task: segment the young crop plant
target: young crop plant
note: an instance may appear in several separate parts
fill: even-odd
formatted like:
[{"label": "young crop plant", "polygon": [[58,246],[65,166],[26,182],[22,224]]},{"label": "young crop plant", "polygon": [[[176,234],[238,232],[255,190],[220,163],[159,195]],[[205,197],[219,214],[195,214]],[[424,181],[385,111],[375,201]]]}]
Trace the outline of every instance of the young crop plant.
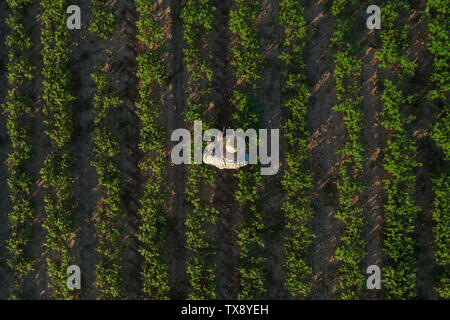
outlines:
[{"label": "young crop plant", "polygon": [[110,127],[112,113],[119,107],[122,102],[115,91],[111,87],[110,81],[116,63],[110,51],[108,55],[105,65],[98,66],[96,71],[91,74],[95,87],[94,104],[93,108],[94,112],[94,125],[93,146],[94,160],[92,164],[96,169],[98,176],[99,186],[103,196],[97,205],[95,216],[96,229],[98,244],[96,251],[98,255],[98,260],[95,273],[96,277],[95,284],[100,298],[107,299],[123,299],[123,271],[122,256],[123,246],[121,242],[121,217],[123,217],[123,204],[120,194],[122,185],[121,173],[116,160],[120,152],[119,144]]},{"label": "young crop plant", "polygon": [[[203,165],[191,165],[189,169],[186,185],[187,200],[193,210],[188,215],[185,224],[187,228],[187,248],[190,254],[187,264],[187,271],[192,289],[189,295],[189,299],[214,299],[216,295],[216,282],[214,258],[217,246],[207,237],[206,230],[208,225],[215,224],[219,212],[213,205],[200,197],[200,188],[202,183],[213,184],[215,171],[212,167]],[[189,79],[188,85],[186,89],[187,98],[187,109],[185,113],[185,121],[190,122],[202,120],[205,131],[211,123],[204,117],[204,113],[207,109],[211,100],[211,82],[212,78],[211,59],[210,55],[203,52],[208,45],[207,38],[212,28],[214,8],[209,0],[195,0],[193,1],[183,1],[183,7],[181,17],[183,21],[185,46],[184,51],[184,59]]]},{"label": "young crop plant", "polygon": [[392,1],[388,0],[382,7],[382,19],[384,27],[380,33],[381,35],[382,46],[376,55],[379,64],[382,69],[391,69],[397,73],[400,79],[404,79],[412,77],[415,73],[417,65],[416,62],[410,60],[404,53],[408,47],[407,38],[408,40],[408,27],[406,23],[400,24],[396,22],[399,18],[399,14],[400,10],[408,11],[409,7],[406,1]]},{"label": "young crop plant", "polygon": [[145,156],[140,165],[141,172],[148,173],[149,177],[144,187],[144,194],[140,202],[139,214],[141,221],[138,234],[140,245],[139,251],[143,258],[143,265],[141,271],[143,298],[161,300],[169,299],[168,266],[165,250],[166,232],[166,209],[164,204],[168,197],[164,184],[164,171],[167,159],[164,149],[164,142],[165,136],[164,129],[159,123],[161,108],[160,102],[156,99],[164,84],[165,78],[164,67],[162,58],[164,41],[163,26],[157,21],[156,16],[158,11],[157,0],[136,0],[135,3],[139,18],[137,22],[138,32],[138,38],[145,49],[138,57],[138,75],[140,82],[139,92],[140,101],[136,103],[137,113],[141,121],[140,142],[139,147]]},{"label": "young crop plant", "polygon": [[113,34],[114,34],[116,25],[116,16],[110,6],[107,6],[108,0],[91,0],[93,14],[94,16],[90,24],[89,31],[106,40],[110,39]]},{"label": "young crop plant", "polygon": [[[234,40],[231,51],[232,55],[231,65],[233,66],[236,79],[243,81],[235,88],[233,102],[235,109],[233,115],[234,127],[246,130],[251,128],[257,129],[260,121],[261,111],[252,101],[252,93],[257,87],[257,82],[261,78],[259,71],[263,60],[256,25],[256,20],[260,12],[260,1],[234,0],[236,9],[230,12],[230,29],[234,36]],[[258,166],[250,166],[237,171],[235,175],[238,181],[238,187],[234,198],[242,204],[243,221],[238,229],[238,244],[240,248],[240,263],[238,268],[239,282],[239,287],[238,299],[260,299],[265,292],[265,267],[264,245],[262,237],[264,228],[261,211],[258,201],[263,182]]]},{"label": "young crop plant", "polygon": [[74,203],[73,198],[72,156],[69,151],[69,144],[72,138],[73,126],[72,108],[74,99],[71,74],[69,69],[70,43],[70,35],[65,23],[68,2],[64,0],[42,0],[41,4],[43,11],[41,19],[43,24],[41,39],[43,46],[43,67],[42,71],[44,92],[43,96],[44,108],[43,112],[47,117],[45,124],[49,127],[45,131],[51,142],[51,152],[47,155],[41,170],[43,185],[46,189],[45,200],[46,220],[43,225],[47,232],[47,237],[45,245],[48,249],[47,262],[47,270],[49,278],[49,289],[55,299],[72,299],[75,295],[67,287],[66,282],[67,278],[66,271],[67,267],[72,264],[72,258],[70,244],[75,238],[72,218]]},{"label": "young crop plant", "polygon": [[434,198],[432,215],[434,224],[433,230],[434,240],[434,252],[438,269],[435,289],[439,296],[445,299],[450,299],[450,293],[450,205],[450,177],[448,165],[448,161],[450,161],[450,145],[449,141],[450,131],[450,106],[448,100],[448,95],[450,88],[450,72],[449,68],[450,62],[450,49],[449,38],[450,23],[448,17],[450,7],[444,1],[432,0],[428,0],[426,11],[428,22],[429,35],[428,48],[433,57],[433,71],[431,76],[432,88],[428,95],[432,102],[435,111],[434,122],[431,132],[431,137],[439,148],[441,148],[444,155],[444,164],[438,168],[438,173],[432,178],[433,186],[433,194]]},{"label": "young crop plant", "polygon": [[29,0],[16,1],[7,0],[10,12],[6,22],[9,28],[9,33],[6,40],[9,50],[7,67],[9,88],[3,107],[7,115],[7,130],[11,143],[11,151],[8,156],[7,162],[8,176],[7,181],[10,191],[9,197],[11,202],[11,208],[8,214],[9,227],[11,233],[7,246],[10,256],[7,262],[14,275],[15,284],[11,294],[11,299],[20,298],[22,281],[34,269],[34,262],[26,256],[24,250],[31,239],[31,231],[34,214],[34,210],[31,195],[31,188],[33,184],[33,178],[25,169],[27,164],[32,158],[32,151],[30,121],[32,114],[31,97],[24,92],[24,83],[34,78],[35,69],[32,65],[30,58],[30,52],[33,47],[30,36],[31,31],[26,25],[26,10],[34,2]]},{"label": "young crop plant", "polygon": [[313,185],[313,177],[308,167],[307,162],[310,156],[307,147],[307,140],[310,134],[307,127],[307,102],[310,96],[310,89],[305,72],[305,65],[304,50],[306,42],[306,22],[303,9],[304,1],[292,0],[284,0],[280,2],[279,20],[284,32],[284,36],[282,44],[282,53],[279,57],[283,64],[282,76],[284,81],[283,93],[284,99],[283,105],[287,119],[283,127],[285,140],[285,159],[286,165],[283,173],[282,186],[285,196],[282,208],[287,220],[286,228],[290,231],[285,241],[285,253],[286,261],[284,265],[286,276],[284,285],[294,297],[308,297],[311,290],[313,277],[309,250],[315,235],[310,224],[314,213],[311,207],[308,195]]},{"label": "young crop plant", "polygon": [[414,158],[417,148],[416,144],[406,129],[407,124],[414,120],[412,116],[406,116],[403,108],[412,102],[412,97],[407,95],[404,90],[408,79],[414,75],[416,64],[408,59],[405,54],[407,46],[407,25],[398,21],[400,10],[408,10],[409,6],[405,2],[395,1],[387,1],[382,10],[382,16],[384,27],[381,33],[382,46],[377,58],[381,64],[381,68],[393,73],[392,79],[384,79],[381,98],[382,106],[382,125],[389,134],[389,138],[383,151],[383,166],[387,173],[387,178],[383,181],[386,200],[384,204],[384,246],[383,250],[388,259],[382,276],[388,299],[410,299],[417,296],[415,284],[416,276],[416,259],[414,253],[415,242],[413,236],[416,217],[420,209],[415,202],[414,198],[415,188],[415,172],[417,167],[421,165]]},{"label": "young crop plant", "polygon": [[[93,105],[94,121],[93,148],[94,160],[91,164],[95,167],[98,177],[98,183],[99,189],[102,193],[102,197],[97,205],[94,216],[98,244],[96,250],[98,257],[95,273],[96,277],[95,281],[98,297],[102,299],[124,299],[123,278],[123,251],[121,222],[124,215],[124,207],[121,195],[122,185],[121,172],[116,161],[120,153],[119,139],[113,133],[113,114],[120,106],[122,102],[110,82],[117,68],[117,62],[111,50],[107,49],[105,62],[97,66],[91,75],[95,88]],[[106,1],[92,0],[94,18],[91,22],[90,31],[104,40],[111,40],[114,34],[116,18],[111,8],[106,6]]]},{"label": "young crop plant", "polygon": [[450,299],[450,274],[449,270],[450,258],[450,222],[449,224],[450,216],[450,199],[449,195],[450,181],[450,176],[447,172],[442,174],[437,178],[433,179],[433,194],[434,198],[432,218],[434,223],[433,230],[436,263],[439,268],[435,285],[435,289],[439,296],[445,299]]},{"label": "young crop plant", "polygon": [[234,34],[238,35],[237,45],[232,47],[231,50],[233,57],[231,64],[234,68],[237,75],[244,80],[247,84],[251,84],[252,89],[256,89],[257,82],[261,77],[259,73],[259,69],[261,65],[260,47],[255,27],[255,20],[259,12],[260,1],[254,1],[236,0],[235,2],[238,9],[231,12],[230,23],[230,28]]},{"label": "young crop plant", "polygon": [[357,202],[364,189],[361,179],[364,161],[363,156],[364,149],[362,141],[362,121],[363,117],[361,105],[362,99],[359,93],[360,87],[359,83],[362,67],[357,49],[357,45],[350,35],[355,20],[358,1],[352,0],[339,0],[333,2],[332,12],[335,17],[335,26],[336,30],[332,38],[332,42],[335,50],[333,58],[334,68],[334,74],[336,81],[336,96],[337,104],[334,109],[342,114],[347,134],[346,140],[338,150],[338,154],[344,158],[338,169],[337,184],[339,203],[336,218],[342,221],[344,225],[344,234],[340,237],[341,242],[335,252],[335,257],[340,263],[338,272],[339,276],[339,284],[341,291],[339,299],[355,299],[359,298],[365,285],[363,268],[361,264],[365,256],[365,242],[363,236],[364,219],[363,214],[363,208]]}]

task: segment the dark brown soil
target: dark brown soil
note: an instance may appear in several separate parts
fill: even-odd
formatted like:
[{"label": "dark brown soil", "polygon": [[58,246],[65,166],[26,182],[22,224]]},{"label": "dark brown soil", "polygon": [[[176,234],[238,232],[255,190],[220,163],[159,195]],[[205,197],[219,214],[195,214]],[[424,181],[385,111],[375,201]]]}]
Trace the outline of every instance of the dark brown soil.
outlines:
[{"label": "dark brown soil", "polygon": [[[260,81],[257,100],[258,105],[262,108],[263,112],[261,127],[268,130],[281,128],[281,69],[279,57],[280,53],[280,40],[282,36],[282,32],[279,22],[279,6],[281,1],[262,0],[261,5],[260,21],[258,26],[262,41],[262,52],[264,59],[264,63],[261,72],[262,80]],[[289,297],[288,291],[284,288],[284,272],[282,267],[283,257],[284,220],[282,217],[281,205],[282,193],[280,186],[281,174],[281,169],[277,175],[269,176],[264,177],[264,187],[261,193],[260,202],[263,213],[263,223],[266,229],[264,242],[266,250],[267,260],[267,278],[266,287],[267,291],[264,298],[271,299],[281,299]],[[284,154],[282,144],[280,144],[280,154]]]},{"label": "dark brown soil", "polygon": [[311,80],[312,94],[309,101],[308,122],[311,134],[309,145],[312,157],[311,164],[314,174],[313,205],[316,215],[313,221],[313,227],[316,237],[313,244],[312,263],[314,278],[312,294],[312,299],[331,299],[336,296],[337,282],[335,270],[336,262],[333,258],[338,239],[339,231],[341,227],[334,215],[337,205],[335,178],[336,171],[339,161],[336,150],[341,143],[345,131],[342,120],[338,114],[332,109],[336,103],[335,94],[335,83],[333,72],[332,52],[330,39],[333,33],[334,20],[329,11],[326,1],[307,1],[305,13],[308,24],[308,33],[312,37],[308,43],[306,69]]},{"label": "dark brown soil", "polygon": [[74,201],[76,205],[74,212],[74,224],[76,235],[74,250],[74,264],[78,265],[82,271],[82,290],[81,299],[95,299],[95,290],[94,286],[95,276],[95,266],[97,262],[95,249],[97,245],[94,219],[95,207],[101,196],[97,186],[98,181],[97,174],[91,163],[94,159],[92,151],[93,143],[93,127],[92,123],[94,116],[92,109],[95,88],[91,76],[95,66],[101,63],[105,56],[105,43],[87,31],[89,22],[93,19],[91,1],[83,1],[78,4],[83,9],[82,30],[72,30],[72,56],[71,67],[76,89],[76,97],[74,117],[75,134],[72,146],[72,153],[74,157],[74,167],[73,171],[74,185]]},{"label": "dark brown soil", "polygon": [[430,79],[432,68],[432,58],[426,48],[428,27],[426,21],[422,19],[422,13],[425,9],[425,3],[415,1],[412,5],[407,22],[409,27],[409,32],[411,37],[410,46],[407,52],[409,58],[417,62],[418,66],[414,77],[410,82],[409,94],[418,94],[418,100],[407,109],[407,113],[417,117],[409,127],[409,132],[416,141],[418,149],[416,160],[423,165],[416,170],[416,187],[415,200],[421,209],[416,220],[414,237],[417,242],[416,249],[417,266],[416,279],[416,285],[419,298],[426,299],[437,299],[438,297],[433,288],[433,272],[436,266],[432,243],[433,239],[432,203],[433,199],[432,192],[432,178],[436,176],[440,167],[439,163],[443,157],[436,148],[429,135],[433,117],[433,110],[426,96],[430,88]]},{"label": "dark brown soil", "polygon": [[118,166],[122,174],[122,196],[125,214],[123,227],[124,245],[123,257],[124,261],[124,286],[127,299],[137,299],[140,295],[140,256],[137,251],[138,245],[136,237],[139,224],[137,212],[140,206],[139,201],[142,195],[142,188],[145,177],[141,175],[138,165],[142,158],[139,148],[139,125],[139,119],[136,113],[135,103],[138,99],[138,80],[136,74],[137,43],[136,36],[137,31],[136,26],[137,14],[134,7],[134,3],[129,1],[117,1],[114,5],[118,22],[117,30],[112,39],[110,46],[117,60],[118,69],[114,72],[113,81],[113,86],[123,101],[122,106],[114,116],[114,129],[112,130],[119,139],[121,147]]},{"label": "dark brown soil", "polygon": [[[213,203],[219,214],[216,224],[216,232],[217,254],[216,258],[217,286],[217,299],[236,299],[238,292],[238,282],[236,269],[239,265],[239,249],[236,243],[237,228],[240,220],[240,204],[234,200],[234,194],[237,182],[233,177],[233,173],[227,170],[223,171],[218,170],[214,190],[214,196]],[[231,115],[232,111],[231,102],[233,83],[232,70],[230,64],[230,45],[232,37],[229,27],[230,11],[233,5],[231,0],[217,0],[213,2],[216,7],[214,28],[211,34],[212,52],[213,56],[212,65],[214,74],[212,81],[212,98],[215,127],[220,130],[231,127],[232,120]]]},{"label": "dark brown soil", "polygon": [[[167,158],[170,163],[170,154],[173,144],[169,141],[173,129],[186,127],[183,118],[185,108],[183,52],[183,31],[180,18],[181,6],[179,0],[163,1],[161,6],[162,14],[160,18],[166,27],[165,29],[166,45],[164,60],[168,77],[167,84],[164,89],[162,99],[164,128],[166,128],[166,146]],[[186,228],[184,224],[187,212],[185,198],[186,166],[176,166],[169,164],[166,170],[168,193],[168,239],[166,245],[168,252],[169,274],[169,283],[171,290],[171,297],[175,299],[187,299],[189,287],[186,271],[186,250],[185,246],[186,240],[185,234]]]},{"label": "dark brown soil", "polygon": [[[367,258],[365,262],[366,266],[377,265],[381,268],[383,267],[382,238],[383,212],[383,180],[385,177],[385,172],[381,166],[382,156],[381,151],[386,140],[386,135],[380,123],[380,117],[381,107],[379,103],[379,92],[377,86],[377,68],[375,62],[375,58],[376,48],[370,47],[365,50],[362,60],[362,85],[361,94],[363,97],[362,105],[364,117],[363,141],[366,147],[366,161],[363,172],[363,181],[366,187],[362,195],[362,200],[366,222],[365,230],[367,251]],[[381,296],[381,292],[378,289],[368,294],[369,297]]]}]

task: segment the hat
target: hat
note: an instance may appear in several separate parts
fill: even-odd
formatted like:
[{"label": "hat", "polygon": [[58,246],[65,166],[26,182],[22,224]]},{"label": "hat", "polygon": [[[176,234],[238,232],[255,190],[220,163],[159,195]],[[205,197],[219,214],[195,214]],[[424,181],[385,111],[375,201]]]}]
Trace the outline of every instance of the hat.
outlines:
[{"label": "hat", "polygon": [[225,147],[227,152],[231,154],[232,154],[236,153],[238,149],[239,143],[240,141],[242,144],[242,138],[236,135],[230,135],[232,136],[227,136],[226,139]]}]

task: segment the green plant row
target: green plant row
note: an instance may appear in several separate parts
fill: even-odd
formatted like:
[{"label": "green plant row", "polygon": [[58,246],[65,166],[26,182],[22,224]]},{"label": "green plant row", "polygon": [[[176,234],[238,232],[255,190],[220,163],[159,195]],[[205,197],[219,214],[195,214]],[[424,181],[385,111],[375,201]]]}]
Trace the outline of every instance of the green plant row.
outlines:
[{"label": "green plant row", "polygon": [[449,37],[450,23],[448,17],[450,8],[448,1],[428,0],[426,11],[428,22],[429,35],[428,48],[433,57],[433,71],[430,79],[434,88],[430,90],[428,97],[432,100],[435,111],[435,118],[431,133],[431,137],[438,147],[442,149],[444,156],[444,164],[442,168],[438,168],[438,173],[433,179],[433,194],[434,198],[432,215],[434,223],[433,231],[436,262],[438,269],[435,290],[442,298],[449,299],[450,295],[450,198],[449,190],[450,182],[450,176],[448,166],[448,161],[450,161],[450,145],[449,141],[450,131],[450,105],[448,101],[448,96],[450,88],[450,72],[449,68],[450,62],[450,47]]},{"label": "green plant row", "polygon": [[169,299],[168,269],[167,256],[165,250],[165,243],[167,236],[166,214],[165,201],[168,197],[164,184],[164,171],[167,159],[164,149],[165,134],[164,129],[159,123],[161,108],[159,101],[155,98],[161,90],[165,83],[164,65],[162,60],[164,40],[163,27],[156,19],[158,11],[157,0],[135,0],[136,9],[139,14],[139,18],[137,22],[138,38],[145,49],[137,58],[138,64],[137,74],[140,81],[139,93],[140,99],[136,104],[138,115],[141,121],[140,140],[139,147],[145,156],[139,166],[142,173],[149,176],[144,187],[144,193],[140,203],[139,215],[141,220],[138,235],[140,243],[139,251],[143,258],[141,275],[143,286],[143,298],[162,300]]},{"label": "green plant row", "polygon": [[[97,254],[97,262],[95,272],[95,283],[98,297],[102,299],[124,299],[123,278],[123,244],[121,244],[122,223],[124,214],[124,208],[121,196],[122,184],[121,173],[117,163],[117,159],[120,153],[119,141],[113,132],[113,118],[115,110],[119,108],[122,103],[111,84],[111,79],[115,74],[117,67],[117,62],[111,50],[107,49],[105,62],[97,66],[91,76],[95,88],[93,108],[94,117],[93,122],[94,131],[93,138],[93,149],[94,159],[92,163],[96,170],[98,177],[98,186],[102,196],[97,205],[94,216],[98,244],[96,250]],[[106,1],[92,0],[94,18],[90,23],[89,31],[105,40],[111,40],[114,33],[116,18],[111,7],[106,5]]]},{"label": "green plant row", "polygon": [[50,291],[55,299],[70,299],[75,296],[66,286],[66,270],[72,261],[70,246],[75,237],[72,218],[74,203],[73,198],[72,158],[68,147],[72,138],[73,126],[72,108],[74,99],[72,79],[69,68],[69,58],[71,50],[70,35],[66,25],[66,9],[69,3],[64,0],[42,0],[41,4],[43,11],[41,19],[43,24],[41,36],[41,41],[43,45],[43,71],[42,69],[44,91],[43,96],[44,107],[43,111],[47,118],[45,122],[47,126],[45,132],[51,140],[52,150],[47,156],[41,169],[41,174],[43,185],[46,190],[45,199],[46,219],[43,225],[48,232],[45,245],[48,249],[47,264]]},{"label": "green plant row", "polygon": [[16,1],[7,0],[10,12],[6,22],[9,28],[9,33],[6,39],[6,43],[9,49],[7,69],[9,89],[3,107],[7,115],[7,130],[11,143],[12,150],[8,155],[7,163],[8,175],[7,182],[10,189],[9,197],[11,202],[11,209],[8,214],[9,227],[11,233],[7,246],[10,256],[7,262],[15,277],[15,287],[11,298],[18,298],[20,294],[20,286],[23,280],[34,269],[34,263],[26,255],[24,250],[31,239],[31,232],[34,210],[31,195],[31,188],[33,184],[33,178],[25,171],[25,166],[32,157],[32,149],[30,125],[30,118],[33,114],[31,98],[21,90],[25,82],[34,78],[35,69],[30,60],[30,52],[33,46],[30,36],[31,30],[25,24],[27,8],[34,2],[29,0]]},{"label": "green plant row", "polygon": [[407,131],[406,126],[413,120],[413,116],[407,117],[403,108],[412,102],[412,96],[407,96],[405,92],[407,80],[414,75],[416,64],[408,59],[405,54],[407,47],[407,25],[399,20],[399,15],[404,9],[407,13],[409,6],[404,1],[391,1],[385,3],[382,8],[383,29],[380,34],[381,36],[382,46],[376,57],[381,64],[381,68],[392,73],[393,80],[385,79],[382,86],[381,104],[382,102],[381,124],[390,135],[383,150],[383,166],[387,173],[387,177],[384,181],[385,200],[384,207],[384,246],[383,250],[387,257],[386,265],[383,269],[383,281],[387,297],[391,299],[410,299],[417,295],[415,286],[416,272],[416,261],[414,251],[415,242],[413,234],[416,217],[420,209],[415,202],[414,198],[415,188],[415,171],[420,164],[414,159],[417,148],[415,142]]},{"label": "green plant row", "polygon": [[311,94],[305,70],[305,63],[304,50],[306,42],[306,21],[304,15],[304,1],[294,0],[284,0],[280,2],[279,18],[283,31],[282,53],[279,57],[283,64],[282,75],[284,81],[283,90],[283,105],[287,119],[283,127],[284,131],[285,155],[285,166],[281,183],[285,196],[282,207],[287,220],[286,227],[289,233],[285,241],[285,253],[286,261],[284,265],[286,276],[284,285],[288,289],[292,296],[305,298],[309,295],[312,285],[313,274],[310,258],[310,246],[314,238],[311,222],[314,212],[310,205],[309,194],[313,185],[313,178],[307,164],[310,155],[307,146],[307,140],[310,134],[307,125],[307,103]]},{"label": "green plant row", "polygon": [[[244,129],[258,129],[261,115],[261,111],[252,101],[252,91],[257,88],[257,82],[261,77],[259,73],[262,63],[261,47],[256,26],[256,20],[260,12],[260,1],[234,0],[235,9],[230,12],[230,29],[234,35],[234,39],[231,49],[232,57],[231,64],[234,70],[235,76],[241,83],[236,86],[232,103],[235,108],[233,115],[234,127]],[[265,264],[264,245],[262,236],[264,228],[261,211],[258,201],[263,182],[258,166],[252,165],[239,170],[235,173],[238,183],[235,199],[241,203],[243,220],[238,229],[238,238],[237,242],[240,247],[240,260],[238,268],[239,286],[238,299],[260,299],[266,291],[265,286]]]},{"label": "green plant row", "polygon": [[104,65],[98,66],[96,71],[91,74],[95,87],[93,111],[94,115],[93,153],[94,157],[92,164],[96,169],[100,190],[103,196],[97,205],[94,217],[98,244],[96,251],[98,255],[95,273],[96,277],[95,283],[99,297],[105,299],[120,299],[124,297],[123,288],[123,260],[122,256],[123,246],[121,242],[121,220],[124,208],[120,193],[122,185],[120,169],[117,164],[117,158],[120,152],[119,144],[110,127],[112,113],[119,107],[122,102],[115,91],[111,87],[110,80],[115,68],[115,62],[111,52],[110,51]]},{"label": "green plant row", "polygon": [[450,199],[449,195],[450,181],[450,176],[447,172],[442,174],[433,180],[433,194],[434,198],[433,205],[433,211],[432,216],[434,224],[433,228],[434,244],[434,252],[438,269],[436,282],[434,287],[439,296],[445,299],[450,299],[450,273],[449,269],[450,259],[450,254],[449,250],[450,244]]},{"label": "green plant row", "polygon": [[106,40],[110,38],[114,34],[116,26],[116,15],[115,15],[112,7],[106,4],[111,1],[107,0],[91,0],[93,17],[92,21],[90,22],[89,31]]},{"label": "green plant row", "polygon": [[362,262],[365,256],[365,243],[363,235],[364,220],[362,207],[358,202],[364,189],[361,179],[364,161],[363,157],[364,147],[362,142],[363,116],[361,104],[362,98],[359,93],[362,65],[356,41],[350,39],[355,20],[358,2],[353,0],[339,1],[333,1],[332,12],[335,17],[335,32],[332,38],[334,49],[333,61],[334,65],[334,75],[336,82],[336,96],[337,104],[333,109],[342,115],[347,135],[345,142],[339,148],[337,153],[344,158],[338,169],[337,181],[338,199],[339,203],[336,218],[343,222],[344,227],[343,234],[340,239],[340,243],[334,253],[336,260],[340,262],[338,270],[340,293],[339,299],[356,299],[360,297],[365,284],[365,277]]},{"label": "green plant row", "polygon": [[[200,197],[200,186],[205,183],[212,185],[214,181],[214,170],[211,166],[201,165],[191,165],[188,170],[188,176],[186,184],[186,198],[192,210],[187,216],[185,224],[187,228],[186,236],[189,255],[187,266],[187,272],[192,288],[188,299],[214,299],[216,295],[216,280],[214,259],[217,245],[208,238],[206,233],[207,227],[215,223],[219,212],[211,204]],[[209,54],[202,52],[208,45],[208,36],[211,30],[214,17],[214,8],[209,0],[184,1],[181,16],[183,22],[185,46],[184,50],[184,61],[189,79],[186,89],[187,98],[187,109],[184,116],[186,122],[190,122],[203,119],[203,130],[209,129],[210,123],[205,119],[204,114],[208,107],[211,100],[211,81],[212,77],[211,58]]]}]

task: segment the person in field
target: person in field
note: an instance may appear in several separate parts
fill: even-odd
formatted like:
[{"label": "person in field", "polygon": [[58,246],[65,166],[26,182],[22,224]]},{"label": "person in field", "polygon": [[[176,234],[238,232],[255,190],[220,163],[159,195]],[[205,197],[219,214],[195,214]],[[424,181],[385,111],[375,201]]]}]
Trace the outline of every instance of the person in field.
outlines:
[{"label": "person in field", "polygon": [[224,133],[220,132],[217,137],[216,141],[212,142],[208,142],[206,149],[203,155],[203,163],[209,164],[214,166],[220,169],[237,169],[244,166],[248,165],[249,161],[248,162],[249,157],[248,154],[244,154],[241,158],[238,158],[238,139],[243,139],[234,134],[226,136],[224,140]]}]

